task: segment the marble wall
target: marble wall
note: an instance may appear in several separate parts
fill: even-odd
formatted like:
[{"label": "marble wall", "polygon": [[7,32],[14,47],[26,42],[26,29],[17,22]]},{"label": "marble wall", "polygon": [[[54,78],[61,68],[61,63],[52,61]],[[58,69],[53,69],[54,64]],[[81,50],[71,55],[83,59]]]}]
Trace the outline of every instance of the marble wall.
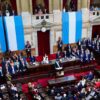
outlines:
[{"label": "marble wall", "polygon": [[[41,23],[42,21],[43,20],[38,21],[34,21],[36,17],[35,15],[32,15],[32,1],[30,0],[17,0],[17,6],[18,14],[21,14],[23,18],[24,27],[25,37],[25,41],[29,40],[32,45],[32,48],[34,48],[34,54],[37,55],[38,55],[37,34],[37,30],[40,30],[40,28],[36,29],[33,27],[33,24]],[[61,0],[49,0],[49,9],[50,13],[51,13],[53,14],[49,15],[51,19],[49,20],[48,21],[54,24],[53,26],[49,28],[50,30],[50,53],[52,53],[56,52],[56,42],[58,37],[61,36],[62,32],[62,29],[61,25],[62,27],[61,18],[62,20],[61,15],[63,7],[62,9],[62,7],[63,1]],[[92,31],[89,17],[89,6],[90,0],[78,0],[78,10],[82,10],[83,25],[82,26],[82,36],[83,38],[87,37],[91,38],[91,29]]]}]

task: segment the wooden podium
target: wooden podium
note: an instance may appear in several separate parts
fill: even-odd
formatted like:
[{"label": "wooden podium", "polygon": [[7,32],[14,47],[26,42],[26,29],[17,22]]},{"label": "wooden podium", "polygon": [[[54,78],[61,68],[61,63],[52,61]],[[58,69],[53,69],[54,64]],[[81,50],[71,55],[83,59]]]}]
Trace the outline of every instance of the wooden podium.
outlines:
[{"label": "wooden podium", "polygon": [[56,77],[60,77],[64,76],[64,72],[63,67],[58,67],[60,68],[55,68],[56,73]]}]

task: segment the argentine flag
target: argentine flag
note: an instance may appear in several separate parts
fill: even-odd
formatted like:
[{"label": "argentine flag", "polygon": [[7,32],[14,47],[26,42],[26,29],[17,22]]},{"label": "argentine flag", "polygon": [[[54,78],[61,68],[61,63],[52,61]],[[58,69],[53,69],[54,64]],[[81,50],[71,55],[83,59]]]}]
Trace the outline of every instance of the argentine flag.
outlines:
[{"label": "argentine flag", "polygon": [[1,52],[5,52],[6,50],[6,45],[4,32],[3,21],[2,17],[0,17],[0,50]]},{"label": "argentine flag", "polygon": [[14,51],[19,50],[23,50],[25,46],[24,41],[24,31],[23,27],[22,18],[21,16],[7,16],[4,18],[6,33],[7,37],[8,45],[9,50]]},{"label": "argentine flag", "polygon": [[62,39],[64,44],[69,44],[78,42],[82,37],[82,12],[80,11],[78,12],[62,12]]}]

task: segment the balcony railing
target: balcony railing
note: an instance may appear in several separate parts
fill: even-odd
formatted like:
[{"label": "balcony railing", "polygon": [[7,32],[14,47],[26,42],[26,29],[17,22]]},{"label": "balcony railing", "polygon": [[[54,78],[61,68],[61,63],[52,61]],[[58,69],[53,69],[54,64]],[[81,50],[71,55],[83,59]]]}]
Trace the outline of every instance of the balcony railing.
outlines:
[{"label": "balcony railing", "polygon": [[90,11],[90,16],[100,16],[100,10],[96,10],[98,11]]},{"label": "balcony railing", "polygon": [[54,20],[53,14],[38,14],[40,15],[36,14],[38,15],[32,15],[32,24],[34,25],[39,23],[44,20],[48,22],[53,22]]},{"label": "balcony railing", "polygon": [[90,21],[92,21],[100,16],[100,10],[96,10],[94,11],[90,11],[89,13],[90,15],[89,14],[90,17]]}]

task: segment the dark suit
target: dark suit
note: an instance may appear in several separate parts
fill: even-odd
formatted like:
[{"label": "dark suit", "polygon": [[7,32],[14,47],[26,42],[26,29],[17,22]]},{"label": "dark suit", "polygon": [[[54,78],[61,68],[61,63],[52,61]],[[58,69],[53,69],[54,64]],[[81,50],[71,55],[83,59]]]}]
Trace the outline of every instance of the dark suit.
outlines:
[{"label": "dark suit", "polygon": [[17,66],[13,65],[15,66],[10,66],[12,65],[8,66],[8,70],[11,75],[15,74],[17,71]]},{"label": "dark suit", "polygon": [[29,44],[30,45],[25,45],[25,46],[27,57],[30,57],[31,55],[31,45]]},{"label": "dark suit", "polygon": [[58,68],[62,67],[61,63],[58,61],[56,61],[54,65],[55,69]]},{"label": "dark suit", "polygon": [[19,70],[23,71],[26,70],[27,70],[27,66],[26,61],[20,61],[20,65]]},{"label": "dark suit", "polygon": [[67,45],[65,48],[66,52],[66,56],[69,57],[70,57],[72,53],[72,49],[70,45]]},{"label": "dark suit", "polygon": [[62,40],[59,40],[57,43],[58,51],[62,52],[62,48],[63,44]]},{"label": "dark suit", "polygon": [[3,76],[2,69],[1,67],[0,72],[0,77]]},{"label": "dark suit", "polygon": [[30,58],[30,62],[34,63],[36,60],[34,56],[31,56]]},{"label": "dark suit", "polygon": [[6,70],[5,64],[7,63],[4,61],[2,61],[2,69],[3,75],[6,75],[7,71]]},{"label": "dark suit", "polygon": [[58,61],[61,57],[61,53],[59,52],[57,52],[56,57],[56,58]]}]

